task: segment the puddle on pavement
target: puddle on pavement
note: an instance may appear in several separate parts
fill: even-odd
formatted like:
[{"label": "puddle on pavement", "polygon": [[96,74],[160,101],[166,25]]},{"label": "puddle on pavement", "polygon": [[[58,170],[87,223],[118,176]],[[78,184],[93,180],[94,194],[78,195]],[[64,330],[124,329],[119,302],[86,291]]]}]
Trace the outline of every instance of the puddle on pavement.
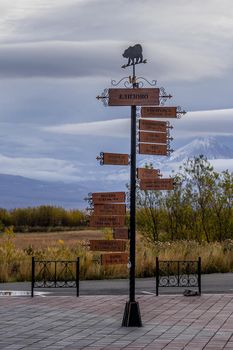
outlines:
[{"label": "puddle on pavement", "polygon": [[[19,291],[3,290],[5,291],[0,291],[0,297],[3,296],[31,296],[31,291]],[[34,295],[45,296],[45,294],[48,294],[48,292],[34,292]]]}]

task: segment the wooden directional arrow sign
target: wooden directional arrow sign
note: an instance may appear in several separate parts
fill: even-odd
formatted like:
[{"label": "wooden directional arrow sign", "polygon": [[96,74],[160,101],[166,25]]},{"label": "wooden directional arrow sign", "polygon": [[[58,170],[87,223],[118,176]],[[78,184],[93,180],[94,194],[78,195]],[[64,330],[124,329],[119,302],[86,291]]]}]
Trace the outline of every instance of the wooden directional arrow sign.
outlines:
[{"label": "wooden directional arrow sign", "polygon": [[101,265],[110,265],[121,264],[125,264],[125,266],[128,262],[128,253],[110,253],[106,254],[102,254],[101,257]]},{"label": "wooden directional arrow sign", "polygon": [[156,106],[152,107],[142,107],[141,110],[141,117],[144,118],[177,118],[177,107],[163,107]]},{"label": "wooden directional arrow sign", "polygon": [[139,140],[140,142],[155,143],[162,143],[166,144],[167,143],[168,135],[166,133],[148,132],[140,131],[139,134]]},{"label": "wooden directional arrow sign", "polygon": [[141,180],[140,183],[140,189],[143,190],[173,190],[174,188],[174,179],[172,178],[161,178],[163,179],[158,179],[150,180],[152,179],[146,180]]},{"label": "wooden directional arrow sign", "polygon": [[113,228],[113,238],[116,239],[129,239],[129,229],[125,227],[119,228],[118,226],[117,228]]},{"label": "wooden directional arrow sign", "polygon": [[126,241],[122,240],[90,240],[90,250],[93,251],[108,251],[117,252],[115,251],[121,252],[125,251],[126,247]]},{"label": "wooden directional arrow sign", "polygon": [[159,105],[159,92],[160,92],[159,88],[148,88],[126,89],[114,89],[110,88],[109,91],[109,100],[108,105],[111,106],[131,106],[135,105],[138,106]]},{"label": "wooden directional arrow sign", "polygon": [[139,122],[139,128],[140,130],[149,131],[155,131],[162,132],[166,133],[168,128],[168,126],[167,122],[160,121],[156,121],[140,119]]},{"label": "wooden directional arrow sign", "polygon": [[103,153],[103,164],[108,165],[128,165],[129,163],[129,158],[128,154],[110,153]]},{"label": "wooden directional arrow sign", "polygon": [[159,177],[160,173],[160,170],[158,169],[139,168],[137,168],[137,175],[138,179],[142,179],[140,180],[147,179],[153,179]]},{"label": "wooden directional arrow sign", "polygon": [[100,192],[96,193],[92,193],[92,201],[94,204],[113,203],[124,203],[125,201],[125,192]]},{"label": "wooden directional arrow sign", "polygon": [[126,205],[124,204],[94,204],[94,215],[96,216],[105,215],[125,215],[126,213]]},{"label": "wooden directional arrow sign", "polygon": [[168,154],[168,152],[167,145],[154,144],[144,143],[140,143],[139,146],[139,154],[159,155],[163,156],[167,156]]},{"label": "wooden directional arrow sign", "polygon": [[120,227],[125,226],[125,216],[98,216],[94,215],[90,217],[90,227]]}]

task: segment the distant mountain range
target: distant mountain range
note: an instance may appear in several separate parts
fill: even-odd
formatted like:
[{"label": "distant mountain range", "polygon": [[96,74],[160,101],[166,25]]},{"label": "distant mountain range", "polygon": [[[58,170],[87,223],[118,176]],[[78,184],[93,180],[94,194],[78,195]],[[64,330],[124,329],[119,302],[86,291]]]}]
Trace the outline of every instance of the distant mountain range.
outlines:
[{"label": "distant mountain range", "polygon": [[85,206],[85,201],[82,199],[87,195],[88,191],[87,186],[76,184],[67,184],[60,182],[48,182],[35,180],[19,176],[6,175],[0,174],[0,207],[10,209],[17,207],[26,207],[42,205],[48,205],[61,206],[67,208],[77,208]]},{"label": "distant mountain range", "polygon": [[[95,192],[100,190],[109,191],[124,190],[129,178],[128,173],[121,167],[116,169],[115,173],[111,176],[111,172],[109,172],[109,176],[95,181],[88,181],[84,178],[82,182],[73,183],[53,182],[40,181],[19,176],[7,175],[0,174],[0,207],[10,209],[17,207],[25,207],[43,205],[49,205],[60,206],[66,208],[86,208],[87,204],[84,199],[90,191],[90,188],[95,188]],[[173,153],[169,158],[163,157],[146,156],[142,159],[138,161],[138,166],[142,167],[147,163],[152,163],[155,168],[159,168],[164,176],[174,170],[178,169],[179,165],[185,160],[202,154],[208,158],[214,166],[220,166],[220,168],[215,167],[219,171],[227,169],[230,163],[231,167],[230,171],[233,171],[233,150],[221,144],[213,137],[199,138],[180,148]]]},{"label": "distant mountain range", "polygon": [[203,138],[199,138],[194,140],[188,144],[183,147],[180,148],[173,153],[171,154],[170,161],[177,161],[179,162],[184,160],[185,159],[200,155],[203,155],[209,159],[209,160],[214,159],[233,159],[233,150],[226,146],[219,143],[216,138],[212,137],[207,137]]},{"label": "distant mountain range", "polygon": [[161,167],[166,167],[167,169],[176,163],[182,163],[186,160],[195,156],[204,155],[208,160],[225,159],[233,159],[233,150],[228,147],[224,145],[219,143],[216,138],[212,137],[207,137],[203,138],[198,138],[194,140],[186,145],[176,150],[172,153],[170,157],[157,157],[157,159],[153,156],[149,156],[145,158],[139,162],[139,166],[143,166],[146,163],[152,163],[156,167],[160,166]]}]

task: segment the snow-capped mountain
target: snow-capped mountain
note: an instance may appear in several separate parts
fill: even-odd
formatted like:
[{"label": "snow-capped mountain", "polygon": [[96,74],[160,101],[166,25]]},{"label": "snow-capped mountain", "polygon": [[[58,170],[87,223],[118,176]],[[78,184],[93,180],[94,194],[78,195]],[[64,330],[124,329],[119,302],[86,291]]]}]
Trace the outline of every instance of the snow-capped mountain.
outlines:
[{"label": "snow-capped mountain", "polygon": [[200,138],[196,139],[184,146],[180,148],[173,153],[171,155],[169,161],[174,162],[172,161],[178,162],[182,161],[188,158],[190,158],[196,156],[203,155],[209,159],[209,160],[214,159],[233,159],[233,150],[228,147],[224,145],[219,143],[216,138],[212,137],[207,137],[203,138]]},{"label": "snow-capped mountain", "polygon": [[[18,176],[0,174],[0,207],[7,208],[34,206],[46,204],[61,206],[67,208],[84,208],[88,205],[83,199],[89,192],[96,191],[113,191],[126,190],[125,184],[130,182],[129,169],[125,167],[121,168],[113,167],[108,169],[108,173],[96,173],[96,177],[90,181],[84,177],[82,182],[74,183],[69,183],[40,181]],[[137,155],[138,160],[137,167],[144,167],[146,163],[152,163],[153,167],[160,170],[163,177],[167,177],[171,175],[172,170],[176,173],[183,162],[189,158],[196,156],[203,155],[207,157],[215,170],[222,171],[227,169],[233,173],[233,150],[221,144],[212,136],[207,138],[199,138],[176,150],[170,157],[166,157]]]},{"label": "snow-capped mountain", "polygon": [[[153,163],[154,168],[158,168],[164,171],[174,170],[186,160],[195,156],[204,155],[214,166],[217,165],[216,170],[221,171],[227,169],[232,169],[233,165],[233,150],[228,147],[224,145],[219,143],[216,138],[212,137],[205,137],[203,138],[198,138],[194,140],[186,145],[176,150],[172,153],[170,157],[159,157],[153,156],[141,157],[138,163],[138,166],[142,167],[146,164]],[[231,166],[229,167],[230,162]]]}]

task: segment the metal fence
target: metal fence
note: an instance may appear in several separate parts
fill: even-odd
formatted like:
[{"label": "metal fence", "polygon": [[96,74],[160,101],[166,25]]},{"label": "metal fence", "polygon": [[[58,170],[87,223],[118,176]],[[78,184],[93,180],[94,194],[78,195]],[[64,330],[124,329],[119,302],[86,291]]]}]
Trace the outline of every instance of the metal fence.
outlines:
[{"label": "metal fence", "polygon": [[160,261],[156,256],[156,295],[158,296],[160,287],[177,287],[194,288],[198,288],[198,294],[201,295],[201,258],[199,257],[197,261]]},{"label": "metal fence", "polygon": [[76,296],[79,297],[79,259],[72,261],[40,260],[36,260],[32,256],[32,272],[31,293],[31,297],[34,297],[34,288],[76,288]]}]

